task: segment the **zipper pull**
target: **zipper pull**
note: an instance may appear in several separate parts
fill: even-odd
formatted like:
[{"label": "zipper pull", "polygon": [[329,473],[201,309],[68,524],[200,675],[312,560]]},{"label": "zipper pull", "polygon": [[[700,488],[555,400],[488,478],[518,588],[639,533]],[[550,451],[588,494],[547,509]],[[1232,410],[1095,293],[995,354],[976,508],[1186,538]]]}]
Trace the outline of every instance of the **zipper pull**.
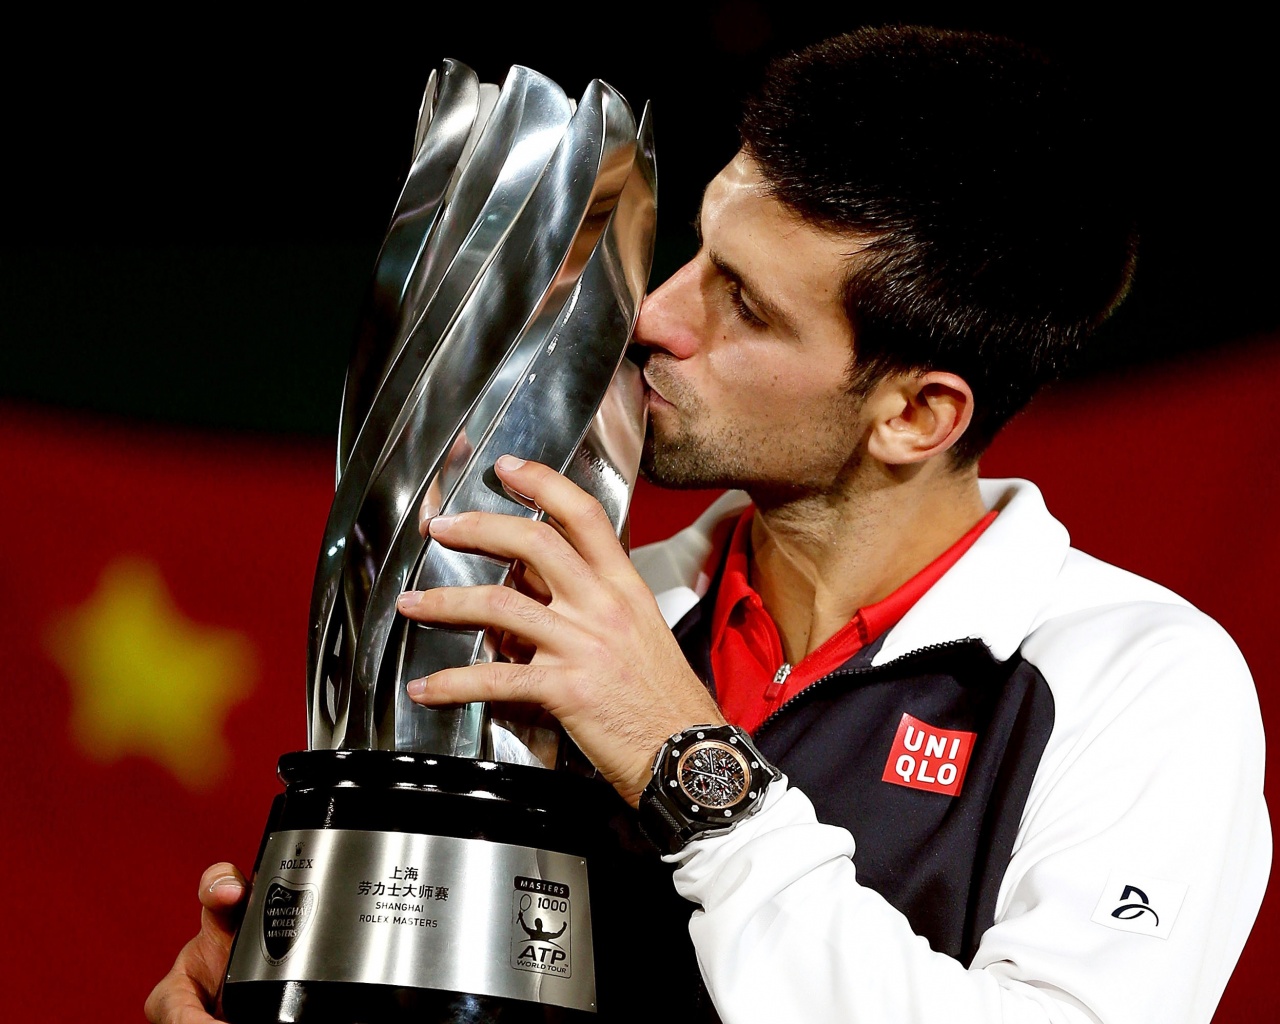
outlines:
[{"label": "zipper pull", "polygon": [[772,680],[766,687],[764,694],[764,700],[768,702],[776,701],[781,693],[792,670],[791,663],[784,662],[775,674]]}]

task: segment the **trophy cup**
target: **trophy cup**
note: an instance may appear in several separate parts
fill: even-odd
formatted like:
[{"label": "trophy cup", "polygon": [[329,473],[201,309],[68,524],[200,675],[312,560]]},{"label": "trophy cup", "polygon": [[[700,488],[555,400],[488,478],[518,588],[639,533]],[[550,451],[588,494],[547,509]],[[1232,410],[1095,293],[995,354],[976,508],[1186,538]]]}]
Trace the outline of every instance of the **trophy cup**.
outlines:
[{"label": "trophy cup", "polygon": [[418,516],[475,509],[532,517],[542,514],[504,492],[491,467],[506,452],[556,467],[601,501],[623,539],[645,426],[639,369],[624,357],[652,262],[656,180],[648,108],[638,124],[622,95],[596,79],[576,103],[548,78],[516,65],[499,88],[456,61],[446,61],[428,80],[415,139],[414,158],[376,264],[365,314],[346,378],[339,424],[337,487],[320,550],[311,609],[308,655],[308,749],[281,756],[278,773],[285,790],[274,799],[254,870],[254,886],[223,982],[220,1013],[235,1024],[269,1021],[568,1021],[608,1019],[611,967],[600,951],[609,922],[592,890],[610,884],[610,816],[621,802],[552,721],[482,704],[431,710],[408,701],[404,683],[437,670],[502,657],[484,630],[425,627],[396,615],[395,599],[403,589],[505,582],[511,564],[484,555],[455,551],[421,538]]}]

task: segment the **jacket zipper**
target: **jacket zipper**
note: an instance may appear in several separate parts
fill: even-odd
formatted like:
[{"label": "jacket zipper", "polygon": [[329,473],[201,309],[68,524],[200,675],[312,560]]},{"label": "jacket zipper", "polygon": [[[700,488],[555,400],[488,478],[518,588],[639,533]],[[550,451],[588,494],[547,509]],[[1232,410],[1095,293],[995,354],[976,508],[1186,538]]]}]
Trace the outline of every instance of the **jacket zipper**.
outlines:
[{"label": "jacket zipper", "polygon": [[788,662],[784,662],[777,671],[771,681],[766,687],[763,698],[767,701],[772,701],[781,693],[792,670],[792,665]]},{"label": "jacket zipper", "polygon": [[[838,669],[816,680],[795,694],[772,712],[757,728],[755,733],[756,737],[785,710],[833,679],[878,673],[921,655],[958,647],[969,646],[975,641],[971,638],[933,644],[918,648],[881,665]],[[776,685],[780,689],[791,669],[790,664],[784,663],[769,686],[770,691]]]}]

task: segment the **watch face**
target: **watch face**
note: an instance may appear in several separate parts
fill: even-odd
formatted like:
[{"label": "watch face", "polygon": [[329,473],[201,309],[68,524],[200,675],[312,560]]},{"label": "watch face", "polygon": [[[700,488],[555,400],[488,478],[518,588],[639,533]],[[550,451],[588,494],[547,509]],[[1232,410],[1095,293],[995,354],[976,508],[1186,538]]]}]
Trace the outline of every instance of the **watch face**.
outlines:
[{"label": "watch face", "polygon": [[677,764],[677,775],[681,789],[695,804],[708,809],[727,808],[741,801],[748,788],[749,764],[744,754],[729,744],[716,740],[707,740],[694,743],[682,753]]}]

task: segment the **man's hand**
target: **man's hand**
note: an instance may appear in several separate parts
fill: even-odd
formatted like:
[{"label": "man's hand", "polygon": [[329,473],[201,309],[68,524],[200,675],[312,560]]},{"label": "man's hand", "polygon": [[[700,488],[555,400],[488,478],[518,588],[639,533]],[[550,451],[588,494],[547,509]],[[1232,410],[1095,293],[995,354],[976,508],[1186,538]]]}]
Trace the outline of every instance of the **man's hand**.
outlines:
[{"label": "man's hand", "polygon": [[494,468],[504,487],[545,511],[551,522],[477,512],[434,518],[428,524],[430,538],[449,547],[482,552],[525,564],[544,584],[551,597],[546,602],[507,586],[447,587],[403,594],[398,605],[404,615],[425,623],[482,626],[515,635],[535,650],[526,664],[497,662],[447,669],[407,685],[411,699],[428,706],[493,700],[537,703],[558,719],[574,742],[633,807],[648,781],[655,753],[668,735],[694,724],[723,723],[722,714],[683,656],[650,591],[631,564],[599,502],[545,465],[503,456]]},{"label": "man's hand", "polygon": [[235,928],[244,905],[247,889],[243,876],[233,865],[223,862],[208,868],[201,879],[199,897],[202,907],[200,932],[183,947],[170,971],[152,991],[145,1004],[145,1014],[150,1024],[209,1024],[213,1019],[210,1014],[226,969]]}]

